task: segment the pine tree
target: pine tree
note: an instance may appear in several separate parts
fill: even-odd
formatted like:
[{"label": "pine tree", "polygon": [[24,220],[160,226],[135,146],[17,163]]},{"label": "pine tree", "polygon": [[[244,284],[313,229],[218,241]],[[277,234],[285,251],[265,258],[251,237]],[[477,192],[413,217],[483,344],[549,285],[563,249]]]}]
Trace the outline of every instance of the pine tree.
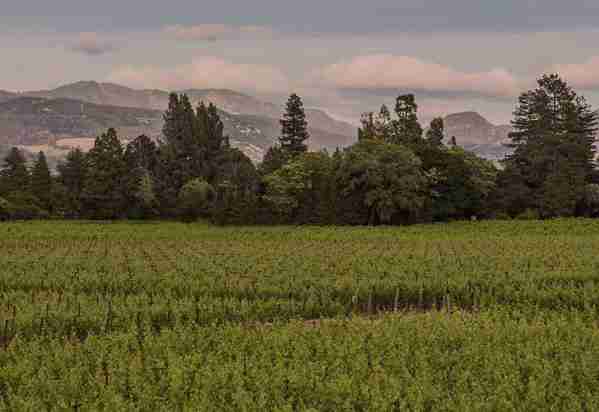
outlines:
[{"label": "pine tree", "polygon": [[126,148],[124,156],[124,160],[128,171],[124,177],[124,183],[127,208],[127,215],[134,218],[141,218],[153,215],[156,204],[156,196],[154,190],[154,176],[157,170],[158,158],[158,149],[155,143],[145,135],[141,135],[129,143]]},{"label": "pine tree", "polygon": [[405,145],[415,150],[422,142],[423,129],[418,121],[417,113],[418,107],[415,101],[415,97],[413,94],[399,95],[396,100],[395,112],[397,116],[397,119],[393,121],[393,134],[390,143]]},{"label": "pine tree", "polygon": [[443,144],[444,134],[444,122],[442,118],[436,118],[431,121],[430,127],[427,131],[426,135],[426,139],[429,144],[433,146],[440,146]]},{"label": "pine tree", "polygon": [[[514,153],[507,159],[504,173],[520,175],[531,194],[525,207],[541,211],[545,217],[575,215],[577,205],[583,202],[585,184],[591,182],[594,170],[595,138],[599,123],[597,112],[593,111],[584,98],[577,95],[557,74],[543,76],[538,82],[538,88],[521,94],[512,124],[515,131],[509,135]],[[562,206],[555,207],[556,193],[560,193]],[[571,187],[574,182],[578,182],[575,190]],[[510,191],[509,185],[502,190]]]},{"label": "pine tree", "polygon": [[305,143],[309,136],[307,125],[306,117],[301,98],[296,94],[292,94],[287,101],[285,113],[280,121],[281,127],[281,136],[279,139],[281,147],[284,151],[288,153],[290,158],[296,157],[298,155],[307,151],[307,146]]},{"label": "pine tree", "polygon": [[125,159],[128,169],[132,170],[141,168],[152,172],[156,166],[158,152],[156,144],[148,137],[144,135],[140,135],[128,144],[125,151]]},{"label": "pine tree", "polygon": [[82,211],[82,195],[88,170],[86,156],[81,150],[77,148],[69,152],[64,162],[59,164],[57,167],[59,175],[58,180],[61,185],[64,186],[66,197],[66,204],[64,208],[67,216],[76,217],[80,216]]},{"label": "pine tree", "polygon": [[85,214],[92,218],[109,219],[121,217],[125,212],[124,176],[126,172],[122,146],[117,135],[116,130],[111,128],[96,139],[94,147],[87,155],[89,168],[86,178],[83,199]]},{"label": "pine tree", "polygon": [[47,211],[51,211],[52,207],[52,190],[53,182],[46,158],[45,153],[42,151],[39,153],[33,168],[31,176],[31,193],[38,199],[40,208]]},{"label": "pine tree", "polygon": [[4,160],[4,165],[0,171],[0,193],[7,194],[13,192],[27,192],[30,188],[30,175],[26,165],[26,161],[21,151],[15,147],[12,149]]}]

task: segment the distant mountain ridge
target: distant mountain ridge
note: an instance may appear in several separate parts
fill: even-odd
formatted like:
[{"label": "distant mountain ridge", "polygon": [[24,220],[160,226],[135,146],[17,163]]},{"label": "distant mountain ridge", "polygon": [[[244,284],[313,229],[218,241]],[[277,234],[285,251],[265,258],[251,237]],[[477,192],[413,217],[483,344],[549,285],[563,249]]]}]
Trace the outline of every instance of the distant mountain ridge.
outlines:
[{"label": "distant mountain ridge", "polygon": [[2,90],[0,90],[0,102],[3,102],[9,100],[18,96],[17,94]]},{"label": "distant mountain ridge", "polygon": [[[131,138],[143,133],[154,138],[160,138],[163,123],[162,114],[168,105],[169,93],[161,90],[137,90],[116,84],[84,81],[61,86],[55,89],[18,93],[0,91],[0,144],[29,146],[52,145],[65,139],[80,140],[90,140],[110,127],[115,127],[123,138]],[[241,149],[255,161],[260,161],[269,146],[275,143],[280,132],[279,119],[283,111],[282,107],[236,91],[225,89],[189,89],[181,91],[189,96],[193,104],[197,104],[200,100],[213,103],[220,109],[226,132],[230,137],[233,145]],[[454,135],[459,144],[487,158],[497,160],[502,158],[510,151],[503,145],[512,126],[496,126],[476,112],[463,112],[449,115],[444,120],[447,141]],[[325,148],[331,150],[353,144],[356,140],[357,129],[350,124],[334,119],[323,110],[306,109],[311,136],[310,147],[314,150]]]},{"label": "distant mountain ridge", "polygon": [[[169,92],[160,90],[138,90],[111,83],[100,83],[93,81],[83,81],[66,85],[51,90],[27,92],[23,95],[50,98],[69,98],[102,105],[144,108],[164,111],[168,106]],[[283,108],[269,102],[265,102],[251,96],[228,89],[187,89],[176,92],[187,94],[194,106],[200,101],[211,102],[224,111],[233,114],[262,116],[278,120],[283,112]],[[342,136],[355,137],[357,132],[355,127],[347,123],[334,119],[325,112],[321,110],[306,108],[307,119],[312,129]]]},{"label": "distant mountain ridge", "polygon": [[[89,147],[90,141],[110,127],[114,127],[122,138],[132,138],[144,134],[158,140],[161,136],[163,123],[163,111],[140,108],[96,104],[70,98],[49,98],[20,95],[0,103],[0,144],[26,146],[35,151],[56,148],[75,144],[79,147]],[[230,136],[232,145],[241,149],[256,162],[261,160],[267,149],[275,143],[280,127],[278,120],[260,116],[236,114],[220,111],[220,115],[225,127],[225,133]],[[315,150],[326,148],[330,150],[351,144],[349,137],[312,129],[310,145]]]},{"label": "distant mountain ridge", "polygon": [[444,117],[445,135],[448,140],[454,135],[458,144],[463,147],[474,152],[483,157],[493,160],[501,160],[512,151],[503,144],[509,140],[508,136],[512,129],[511,125],[494,125],[478,113],[470,111],[452,114]]}]

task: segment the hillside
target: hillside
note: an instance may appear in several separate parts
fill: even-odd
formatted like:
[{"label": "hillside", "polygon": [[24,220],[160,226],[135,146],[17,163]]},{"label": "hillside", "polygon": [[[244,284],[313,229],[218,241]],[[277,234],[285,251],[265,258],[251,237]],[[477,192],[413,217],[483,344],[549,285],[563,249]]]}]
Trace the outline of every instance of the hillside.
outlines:
[{"label": "hillside", "polygon": [[16,97],[18,96],[14,93],[9,92],[2,90],[0,90],[0,102],[3,102]]},{"label": "hillside", "polygon": [[[160,90],[137,90],[111,83],[101,83],[90,81],[83,81],[59,87],[53,90],[26,92],[27,96],[50,98],[69,98],[102,105],[143,108],[164,111],[168,105],[169,92]],[[262,101],[254,97],[234,91],[225,89],[186,89],[178,92],[187,94],[194,105],[200,101],[211,102],[221,109],[233,115],[249,115],[278,120],[282,114],[283,108],[272,103]],[[321,110],[306,108],[306,115],[311,128],[311,132],[317,142],[317,146],[328,147],[336,146],[339,140],[350,142],[356,137],[356,128],[350,124],[336,120]],[[339,139],[339,136],[345,136],[349,139]]]},{"label": "hillside", "polygon": [[[95,104],[82,101],[64,98],[50,99],[38,97],[26,97],[22,96],[0,103],[0,144],[28,146],[35,146],[32,150],[38,151],[41,146],[79,147],[88,148],[95,137],[110,127],[114,127],[124,139],[144,134],[156,139],[160,138],[163,123],[162,111],[128,107]],[[232,145],[241,149],[256,162],[261,160],[267,148],[275,142],[280,129],[278,120],[260,116],[231,114],[221,110],[221,117],[225,126],[225,133],[230,136]],[[332,150],[336,147],[351,144],[349,137],[312,129],[311,148],[315,150],[325,148]]]},{"label": "hillside", "polygon": [[144,133],[152,135],[160,126],[160,112],[143,109],[98,105],[70,99],[48,99],[32,97],[16,97],[0,104],[0,143],[14,145],[28,145],[51,144],[60,139],[71,138],[93,138],[109,127],[114,127],[128,134],[136,135]]},{"label": "hillside", "polygon": [[455,135],[457,143],[461,146],[478,154],[483,157],[493,160],[498,160],[502,159],[511,151],[502,144],[508,140],[508,135],[512,129],[510,125],[504,125],[496,126],[490,122],[478,113],[474,112],[464,112],[449,115],[444,119],[445,125],[445,134],[448,140]]},{"label": "hillside", "polygon": [[[21,94],[0,91],[0,143],[22,145],[66,144],[89,148],[90,140],[109,127],[115,127],[123,137],[131,138],[143,133],[154,138],[160,138],[162,126],[162,113],[168,104],[169,93],[161,90],[137,90],[111,83],[90,82],[72,83],[52,90],[28,92]],[[221,109],[226,133],[230,135],[232,144],[240,148],[255,161],[259,161],[268,147],[275,142],[280,132],[279,118],[283,108],[239,92],[225,89],[188,89],[181,92],[188,94],[193,104],[203,101],[211,102]],[[458,144],[484,157],[494,160],[502,159],[509,151],[503,144],[512,127],[506,125],[496,126],[476,112],[464,112],[449,115],[444,119],[447,141],[454,135]],[[352,144],[356,138],[356,128],[350,124],[335,120],[322,110],[306,109],[311,134],[310,147],[315,150],[326,148],[330,150]]]}]

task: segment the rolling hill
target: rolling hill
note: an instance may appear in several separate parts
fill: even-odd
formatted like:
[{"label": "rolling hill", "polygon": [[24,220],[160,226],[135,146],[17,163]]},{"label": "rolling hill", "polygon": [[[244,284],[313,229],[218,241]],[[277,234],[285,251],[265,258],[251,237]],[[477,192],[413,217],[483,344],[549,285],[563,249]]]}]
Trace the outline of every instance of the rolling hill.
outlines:
[{"label": "rolling hill", "polygon": [[[77,146],[89,147],[92,139],[110,127],[114,127],[124,139],[144,134],[156,139],[160,138],[163,123],[162,114],[168,103],[169,93],[161,90],[137,90],[115,84],[87,81],[69,84],[52,90],[27,92],[20,94],[0,91],[0,144],[28,146],[35,146],[34,151],[45,145],[65,147]],[[279,118],[283,108],[239,92],[225,89],[189,89],[181,91],[189,96],[193,104],[202,101],[212,102],[220,109],[226,132],[230,137],[232,145],[241,149],[255,161],[260,161],[265,152],[276,140],[280,132]],[[496,126],[476,112],[465,112],[448,115],[445,119],[447,141],[454,135],[459,145],[493,161],[503,158],[510,151],[502,144],[511,130],[510,126]],[[310,147],[314,150],[325,148],[330,150],[352,144],[356,139],[356,128],[350,124],[336,120],[322,110],[306,109],[311,134]]]},{"label": "rolling hill", "polygon": [[[92,81],[84,81],[66,85],[52,90],[29,92],[24,93],[28,96],[50,98],[50,99],[67,98],[103,105],[141,108],[164,111],[168,107],[169,92],[160,90],[137,90],[111,83],[100,83]],[[220,109],[233,115],[249,115],[278,121],[283,111],[283,107],[269,102],[265,102],[249,95],[226,89],[186,89],[178,92],[187,94],[194,105],[201,101],[210,102],[214,104]],[[355,127],[347,123],[336,120],[321,110],[306,108],[306,115],[311,128],[310,132],[314,136],[317,147],[332,147],[337,145],[340,140],[349,145],[357,134]],[[339,139],[343,135],[347,139]]]},{"label": "rolling hill", "polygon": [[445,127],[445,134],[448,140],[454,135],[458,144],[463,147],[476,153],[481,156],[491,160],[502,160],[511,150],[503,145],[508,139],[508,134],[512,131],[512,127],[508,125],[494,125],[478,113],[474,112],[463,112],[449,115],[444,119]]},{"label": "rolling hill", "polygon": [[[133,138],[143,133],[155,139],[160,139],[163,122],[162,111],[149,109],[97,104],[69,98],[51,98],[20,96],[0,103],[0,144],[26,146],[35,146],[36,152],[42,145],[69,147],[72,143],[81,147],[89,146],[91,140],[111,126],[116,128],[122,138]],[[260,161],[265,152],[275,141],[280,129],[279,120],[253,115],[232,114],[221,110],[221,117],[225,126],[225,133],[230,136],[232,145],[241,149],[255,161]],[[316,149],[325,148],[329,149],[350,144],[350,137],[312,129],[311,148]]]}]

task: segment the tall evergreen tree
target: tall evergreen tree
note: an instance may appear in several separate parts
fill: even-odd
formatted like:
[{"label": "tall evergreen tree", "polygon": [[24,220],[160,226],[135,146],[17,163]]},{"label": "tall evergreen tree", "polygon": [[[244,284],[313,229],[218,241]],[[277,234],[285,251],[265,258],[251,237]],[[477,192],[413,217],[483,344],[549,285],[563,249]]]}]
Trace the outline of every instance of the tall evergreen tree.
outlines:
[{"label": "tall evergreen tree", "polygon": [[38,199],[40,208],[50,212],[52,208],[52,192],[53,180],[48,166],[46,157],[44,151],[39,152],[39,153],[33,168],[31,176],[31,193]]},{"label": "tall evergreen tree", "polygon": [[210,184],[214,184],[217,179],[218,171],[218,162],[228,148],[228,138],[224,134],[224,125],[220,118],[217,108],[211,104],[207,106],[203,103],[199,104],[195,112],[192,108],[191,103],[186,95],[171,94],[169,101],[169,107],[164,115],[165,122],[163,130],[164,139],[159,148],[159,159],[156,172],[156,193],[164,213],[175,214],[177,209],[176,200],[181,188],[190,180],[199,178],[205,180]]},{"label": "tall evergreen tree", "polygon": [[[594,144],[599,122],[597,112],[593,111],[584,98],[577,95],[557,74],[543,76],[538,81],[538,88],[521,94],[512,123],[514,130],[509,136],[514,153],[507,160],[503,174],[514,174],[522,177],[523,183],[529,192],[527,204],[521,206],[541,211],[545,217],[558,216],[567,216],[575,214],[577,205],[583,203],[585,183],[590,183],[593,177],[595,148]],[[556,207],[556,193],[560,194],[562,206]],[[507,192],[511,191],[509,181],[506,186],[499,189]]]},{"label": "tall evergreen tree", "polygon": [[4,165],[0,170],[0,193],[22,192],[29,191],[30,187],[30,174],[27,168],[26,160],[23,154],[17,147],[11,149],[11,150],[4,160]]},{"label": "tall evergreen tree", "polygon": [[442,118],[436,118],[431,121],[430,126],[426,134],[426,139],[429,144],[433,146],[440,146],[443,144],[444,134],[444,122]]},{"label": "tall evergreen tree", "polygon": [[414,149],[422,143],[422,138],[423,130],[418,120],[417,114],[418,108],[413,94],[399,95],[396,100],[395,112],[397,116],[397,119],[393,121],[393,135],[390,142],[391,143],[404,145]]},{"label": "tall evergreen tree", "polygon": [[122,146],[115,129],[110,128],[107,132],[96,138],[94,147],[87,155],[89,168],[86,178],[83,199],[86,215],[92,218],[109,219],[121,217],[125,212],[125,202],[123,178],[126,172]]},{"label": "tall evergreen tree", "polygon": [[87,163],[86,154],[77,148],[69,152],[64,162],[60,163],[57,168],[59,174],[58,178],[58,182],[64,187],[66,196],[66,204],[64,208],[67,215],[73,217],[81,216],[82,212],[82,195],[87,175]]},{"label": "tall evergreen tree", "polygon": [[307,128],[306,116],[301,98],[296,94],[292,94],[288,99],[283,117],[280,121],[281,127],[281,135],[279,139],[281,147],[292,158],[307,151],[306,140],[310,137]]},{"label": "tall evergreen tree", "polygon": [[124,160],[127,168],[127,173],[124,179],[125,192],[128,216],[135,218],[143,218],[155,215],[156,201],[154,178],[157,169],[158,157],[158,149],[155,143],[147,136],[141,135],[129,143],[126,148],[124,156]]}]

